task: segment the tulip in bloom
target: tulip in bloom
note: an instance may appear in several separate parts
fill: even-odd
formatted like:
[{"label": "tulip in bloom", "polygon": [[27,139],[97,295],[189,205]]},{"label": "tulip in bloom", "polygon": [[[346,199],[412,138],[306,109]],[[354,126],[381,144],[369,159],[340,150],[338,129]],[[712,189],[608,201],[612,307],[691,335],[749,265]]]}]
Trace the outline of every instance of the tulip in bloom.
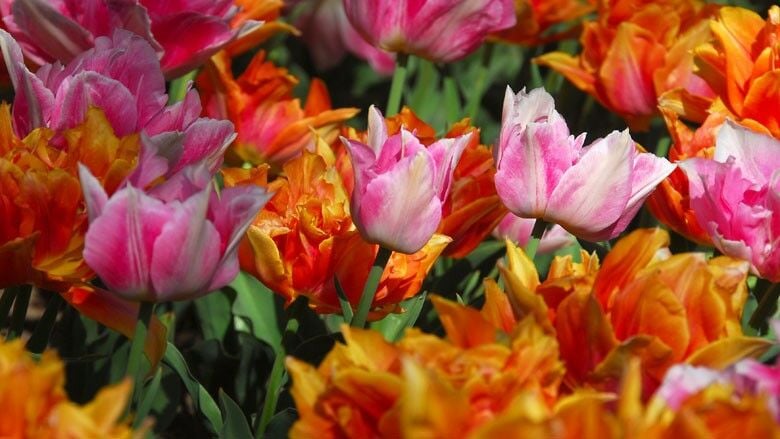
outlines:
[{"label": "tulip in bloom", "polygon": [[524,90],[516,95],[507,88],[497,155],[496,189],[504,204],[516,215],[528,218],[539,218],[556,223],[579,238],[594,241],[610,239],[620,234],[639,210],[644,200],[663,179],[676,168],[666,160],[647,153],[640,153],[627,131],[612,133],[583,148],[584,134],[575,138],[571,135],[564,119],[555,109],[552,96],[542,89],[536,89],[527,94]]},{"label": "tulip in bloom", "polygon": [[44,352],[38,361],[32,359],[21,340],[0,342],[0,408],[0,437],[9,438],[65,438],[110,437],[120,439],[141,438],[146,436],[146,427],[134,432],[127,421],[122,418],[132,393],[132,383],[128,380],[100,390],[91,402],[83,406],[70,401],[65,391],[65,365],[53,350]]},{"label": "tulip in bloom", "polygon": [[512,27],[516,23],[513,0],[406,0],[402,2],[390,0],[344,0],[347,17],[358,32],[374,46],[387,51],[411,54],[437,62],[451,62],[463,58],[476,49],[484,40],[488,34]]},{"label": "tulip in bloom", "polygon": [[706,98],[712,96],[712,91],[704,81],[693,73],[693,49],[709,39],[707,18],[713,13],[714,6],[706,6],[701,0],[666,0],[660,1],[638,0],[598,1],[598,20],[586,23],[580,39],[583,49],[581,55],[573,56],[564,52],[553,52],[539,57],[534,61],[551,68],[564,76],[577,87],[596,98],[604,107],[622,116],[633,129],[647,129],[650,119],[657,114],[658,97],[669,90],[680,89],[679,93],[685,95],[702,115],[706,109]]},{"label": "tulip in bloom", "polygon": [[129,183],[109,197],[87,168],[80,168],[80,176],[90,220],[90,226],[86,236],[84,258],[108,287],[120,296],[130,300],[147,301],[164,301],[190,299],[220,288],[233,280],[238,273],[237,246],[250,221],[270,196],[262,189],[249,187],[223,190],[218,197],[212,187],[209,173],[203,165],[187,167],[147,193]]},{"label": "tulip in bloom", "polygon": [[62,1],[46,0],[4,0],[0,5],[6,29],[23,43],[26,56],[39,65],[54,61],[69,62],[80,53],[90,49],[99,37],[111,36],[116,29],[125,29],[145,39],[160,55],[160,63],[167,76],[174,78],[197,67],[218,50],[230,42],[239,34],[251,31],[258,23],[250,22],[238,29],[233,29],[229,23],[238,10],[232,0],[201,1],[187,0],[174,3],[158,0],[132,0],[119,2],[107,0],[66,0]]},{"label": "tulip in bloom", "polygon": [[255,164],[269,163],[277,172],[285,162],[301,154],[304,149],[314,150],[315,137],[319,137],[329,144],[336,141],[340,125],[359,112],[357,108],[331,109],[330,97],[323,82],[317,79],[313,79],[304,105],[297,99],[293,98],[293,88],[299,81],[285,70],[265,60],[265,53],[261,51],[254,57],[245,71],[238,78],[234,77],[231,68],[231,58],[223,51],[214,56],[197,80],[203,95],[204,113],[210,117],[229,120],[235,124],[237,136],[228,153],[227,162],[238,166],[245,161]]},{"label": "tulip in bloom", "polygon": [[729,121],[719,130],[713,159],[693,158],[679,164],[688,176],[690,187],[691,206],[699,223],[710,235],[716,247],[725,254],[749,261],[755,274],[775,282],[780,281],[780,252],[777,248],[777,242],[780,237],[780,206],[778,202],[780,198],[780,178],[777,170],[780,165],[780,141]]},{"label": "tulip in bloom", "polygon": [[[222,171],[226,187],[250,185],[266,188],[274,195],[254,219],[239,247],[239,261],[242,269],[256,277],[290,304],[300,296],[308,296],[310,305],[318,313],[342,312],[335,284],[336,277],[349,301],[356,309],[372,263],[379,247],[364,241],[356,230],[349,214],[349,196],[337,169],[321,155],[305,151],[302,155],[284,164],[281,175],[269,183],[267,179],[267,165],[252,169],[227,168]],[[427,273],[450,239],[441,235],[434,235],[424,248],[412,255],[393,253],[381,279],[371,309],[372,319],[397,310],[398,303],[417,294]]]},{"label": "tulip in bloom", "polygon": [[452,175],[463,151],[471,139],[471,133],[452,139],[442,139],[425,148],[413,134],[402,128],[399,134],[389,136],[381,113],[373,105],[369,111],[368,145],[354,140],[342,139],[352,158],[355,184],[352,199],[351,209],[353,220],[361,234],[366,240],[403,253],[411,254],[421,249],[438,228],[442,217],[442,206],[445,201],[452,182]]},{"label": "tulip in bloom", "polygon": [[[536,219],[518,217],[518,216],[508,212],[492,232],[493,236],[499,239],[507,239],[521,247],[525,247],[531,238],[532,233],[537,221]],[[575,243],[575,237],[558,225],[553,225],[544,231],[538,245],[536,252],[538,254],[549,254],[566,247]]]},{"label": "tulip in bloom", "polygon": [[[499,32],[494,36],[501,40],[512,43],[531,46],[544,44],[549,42],[571,37],[572,31],[577,31],[576,22],[594,9],[594,0],[549,0],[545,1],[531,0],[515,0],[517,22],[512,28]],[[571,23],[568,28],[559,31],[549,32],[554,28],[558,28],[567,23]]]}]

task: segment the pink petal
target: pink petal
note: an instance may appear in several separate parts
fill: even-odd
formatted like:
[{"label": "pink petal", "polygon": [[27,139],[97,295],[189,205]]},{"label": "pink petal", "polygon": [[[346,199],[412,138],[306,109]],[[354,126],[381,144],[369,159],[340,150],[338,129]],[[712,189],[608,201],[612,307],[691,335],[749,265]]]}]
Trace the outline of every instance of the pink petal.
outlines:
[{"label": "pink petal", "polygon": [[206,219],[209,200],[212,189],[210,186],[181,203],[170,203],[171,215],[154,241],[150,275],[156,296],[155,301],[182,300],[204,294],[217,268],[221,255],[220,248],[221,244],[219,234],[213,224]]},{"label": "pink petal", "polygon": [[[353,215],[356,225],[363,236],[390,249],[409,254],[415,253],[427,243],[437,228],[441,219],[441,203],[433,186],[435,169],[432,160],[423,151],[411,157],[407,157],[389,171],[378,176],[370,181],[358,197],[361,198],[358,211]],[[355,191],[361,190],[356,187]]]},{"label": "pink petal", "polygon": [[[169,77],[177,77],[199,66],[223,46],[232,40],[235,34],[224,18],[216,16],[208,16],[193,12],[183,12],[174,15],[170,15],[153,21],[152,26],[153,34],[164,50],[164,54],[161,60],[161,66]],[[181,37],[187,35],[186,39]]]},{"label": "pink petal", "polygon": [[780,168],[780,140],[764,134],[755,132],[728,119],[718,131],[714,159],[719,162],[726,162],[730,157],[734,157],[737,164],[744,173],[745,177],[754,182],[761,184],[766,184],[776,170]]},{"label": "pink petal", "polygon": [[388,138],[387,127],[386,127],[384,118],[381,112],[372,104],[369,109],[368,126],[368,144],[374,152],[374,157],[380,157],[382,153],[382,149]]},{"label": "pink petal", "polygon": [[77,22],[64,15],[44,1],[38,0],[18,0],[13,3],[12,9],[13,19],[17,27],[31,40],[35,43],[37,49],[45,53],[49,60],[56,60],[67,62],[93,46],[93,36]]},{"label": "pink petal", "polygon": [[186,166],[197,163],[205,163],[213,174],[222,164],[224,152],[236,136],[233,124],[231,121],[200,118],[185,129],[184,137],[183,154],[169,172],[174,173]]},{"label": "pink petal", "polygon": [[150,264],[152,260],[154,242],[162,231],[165,224],[174,213],[160,201],[150,197],[132,186],[128,186],[114,194],[105,205],[100,215],[90,225],[85,238],[84,258],[88,264],[108,287],[119,295],[129,300],[154,300],[150,273]]},{"label": "pink petal", "polygon": [[99,181],[95,178],[87,167],[79,163],[79,176],[90,222],[94,221],[98,217],[100,216],[108,200],[108,196]]},{"label": "pink petal", "polygon": [[634,153],[634,143],[627,131],[620,133],[614,132],[603,139],[599,139],[585,149],[580,160],[565,173],[551,195],[544,218],[557,223],[579,238],[596,241],[606,239],[608,235],[600,233],[616,222],[622,214],[631,196],[631,176],[633,164],[631,159]]},{"label": "pink petal", "polygon": [[69,79],[65,84],[63,92],[57,94],[52,115],[51,127],[60,132],[75,127],[83,121],[89,108],[94,107],[100,108],[105,114],[117,136],[126,136],[136,131],[138,123],[137,116],[133,108],[127,108],[127,103],[135,101],[135,96],[120,82],[97,73],[88,71],[80,73]]},{"label": "pink petal", "polygon": [[428,150],[432,157],[436,168],[436,179],[434,186],[438,194],[440,200],[445,201],[451,185],[454,170],[458,163],[463,152],[470,142],[472,137],[473,133],[468,133],[455,138],[445,138],[437,141],[429,146]]}]

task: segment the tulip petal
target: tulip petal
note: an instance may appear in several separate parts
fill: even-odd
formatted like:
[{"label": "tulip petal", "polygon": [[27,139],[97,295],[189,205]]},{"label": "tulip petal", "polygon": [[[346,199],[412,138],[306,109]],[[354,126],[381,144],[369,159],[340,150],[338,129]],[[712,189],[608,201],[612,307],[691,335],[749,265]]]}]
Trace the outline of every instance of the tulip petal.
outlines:
[{"label": "tulip petal", "polygon": [[55,59],[66,62],[92,47],[92,35],[76,22],[62,14],[48,3],[40,0],[27,0],[23,1],[14,1],[12,8],[13,19],[16,25],[26,33],[35,43],[36,47],[44,52],[49,59]]},{"label": "tulip petal", "polygon": [[84,193],[84,197],[87,207],[88,215],[90,222],[94,221],[102,212],[108,200],[108,196],[100,183],[85,166],[79,163],[79,176],[82,189]]},{"label": "tulip petal", "polygon": [[764,134],[758,133],[728,119],[718,131],[714,159],[719,162],[726,163],[730,156],[734,158],[735,162],[744,173],[744,177],[761,184],[766,184],[776,170],[780,168],[780,140]]},{"label": "tulip petal", "polygon": [[560,181],[551,194],[544,219],[558,223],[574,235],[587,240],[598,241],[608,237],[603,232],[620,218],[631,195],[631,188],[629,182],[631,178],[632,164],[631,157],[633,153],[634,144],[627,131],[621,133],[615,132],[602,139],[597,140],[585,149],[579,161],[563,174]]}]

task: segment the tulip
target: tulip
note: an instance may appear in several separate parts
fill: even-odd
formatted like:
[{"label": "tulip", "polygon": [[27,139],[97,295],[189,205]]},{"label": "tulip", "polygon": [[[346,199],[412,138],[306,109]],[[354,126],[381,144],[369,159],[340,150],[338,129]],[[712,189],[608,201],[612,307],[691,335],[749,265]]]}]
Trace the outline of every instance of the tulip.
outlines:
[{"label": "tulip", "polygon": [[148,193],[129,184],[109,197],[87,168],[80,167],[80,176],[91,224],[85,238],[84,259],[111,290],[126,299],[151,302],[190,299],[222,287],[232,281],[238,273],[237,244],[254,216],[270,196],[264,190],[250,187],[223,190],[220,196],[214,194],[206,168],[202,165],[187,168]]},{"label": "tulip", "polygon": [[218,50],[233,40],[238,34],[250,31],[257,23],[247,23],[239,29],[231,28],[230,21],[237,11],[232,0],[200,1],[189,0],[178,2],[174,8],[166,1],[148,0],[130,0],[119,2],[107,0],[14,0],[3,2],[0,8],[3,14],[5,27],[13,35],[25,43],[25,55],[39,66],[52,61],[69,62],[82,52],[91,48],[101,36],[111,36],[115,29],[125,29],[143,38],[159,53],[162,67],[168,77],[175,78],[197,67]]},{"label": "tulip", "polygon": [[396,58],[393,54],[377,48],[368,43],[354,28],[347,19],[342,0],[304,0],[298,2],[301,12],[296,25],[302,32],[302,37],[309,49],[314,63],[318,69],[325,70],[334,67],[345,58],[348,52],[367,61],[374,70],[382,74],[392,74]]},{"label": "tulip", "polygon": [[718,132],[713,160],[700,158],[694,158],[681,162],[680,166],[689,178],[690,203],[700,225],[707,231],[716,247],[725,254],[751,262],[751,270],[759,276],[774,282],[780,281],[780,253],[775,246],[780,233],[780,188],[777,170],[780,165],[780,141],[768,135],[758,133],[728,120]]},{"label": "tulip", "polygon": [[[492,235],[499,239],[507,239],[524,248],[531,239],[533,230],[537,220],[528,218],[522,218],[508,212],[492,231]],[[573,244],[576,239],[557,224],[545,230],[540,239],[536,252],[538,254],[549,254]]]},{"label": "tulip", "polygon": [[428,242],[438,228],[442,215],[442,207],[451,185],[453,172],[463,151],[470,141],[471,133],[452,139],[442,139],[425,148],[412,133],[402,128],[400,133],[389,137],[382,115],[373,105],[369,111],[368,145],[341,137],[349,152],[353,164],[355,185],[352,196],[351,211],[354,222],[364,239],[396,251],[409,254],[417,252]]},{"label": "tulip", "polygon": [[640,153],[627,131],[615,132],[583,148],[584,134],[575,138],[571,135],[564,119],[555,109],[552,96],[542,89],[536,89],[527,94],[524,90],[515,95],[508,87],[505,98],[502,124],[497,151],[497,170],[495,181],[498,194],[509,210],[521,217],[542,219],[559,224],[565,229],[579,238],[594,241],[610,239],[620,234],[639,210],[644,200],[663,179],[676,168],[666,160],[647,153]]},{"label": "tulip", "polygon": [[577,31],[578,21],[594,9],[594,0],[551,0],[545,1],[523,0],[515,0],[517,23],[511,28],[500,32],[495,35],[500,40],[516,44],[531,46],[542,45],[549,42],[572,37],[572,31]]},{"label": "tulip", "polygon": [[513,0],[407,0],[402,2],[383,0],[344,0],[347,17],[358,32],[375,47],[392,52],[399,52],[416,55],[437,62],[450,62],[463,58],[476,49],[484,40],[488,34],[509,28],[516,23]]}]

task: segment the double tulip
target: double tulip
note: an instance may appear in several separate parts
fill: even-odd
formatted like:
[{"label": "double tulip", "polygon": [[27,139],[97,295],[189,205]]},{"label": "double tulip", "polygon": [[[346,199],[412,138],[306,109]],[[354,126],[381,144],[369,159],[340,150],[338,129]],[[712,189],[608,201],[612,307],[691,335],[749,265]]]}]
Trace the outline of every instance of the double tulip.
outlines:
[{"label": "double tulip", "polygon": [[427,147],[423,146],[414,134],[402,128],[398,134],[389,137],[382,114],[373,105],[369,111],[368,134],[368,145],[355,140],[342,139],[352,158],[355,184],[352,195],[351,210],[354,222],[363,237],[368,241],[402,253],[412,254],[423,248],[437,229],[442,217],[442,207],[451,185],[453,173],[463,151],[470,141],[471,133],[454,138],[440,139]]},{"label": "double tulip", "polygon": [[613,132],[583,148],[584,134],[577,137],[572,136],[564,119],[555,109],[552,96],[542,89],[536,89],[526,94],[524,90],[515,95],[509,87],[506,93],[497,156],[496,189],[504,204],[516,215],[528,218],[538,218],[558,224],[577,237],[592,241],[611,239],[622,232],[639,210],[643,202],[660,182],[676,168],[666,160],[647,153],[640,153],[627,131]]},{"label": "double tulip", "polygon": [[780,230],[780,174],[777,170],[780,166],[780,141],[770,136],[757,133],[728,120],[721,128],[717,136],[714,159],[694,158],[681,162],[680,166],[688,176],[691,207],[699,223],[709,234],[716,247],[725,254],[749,261],[755,273],[774,282],[780,281],[780,251],[776,250]]}]

